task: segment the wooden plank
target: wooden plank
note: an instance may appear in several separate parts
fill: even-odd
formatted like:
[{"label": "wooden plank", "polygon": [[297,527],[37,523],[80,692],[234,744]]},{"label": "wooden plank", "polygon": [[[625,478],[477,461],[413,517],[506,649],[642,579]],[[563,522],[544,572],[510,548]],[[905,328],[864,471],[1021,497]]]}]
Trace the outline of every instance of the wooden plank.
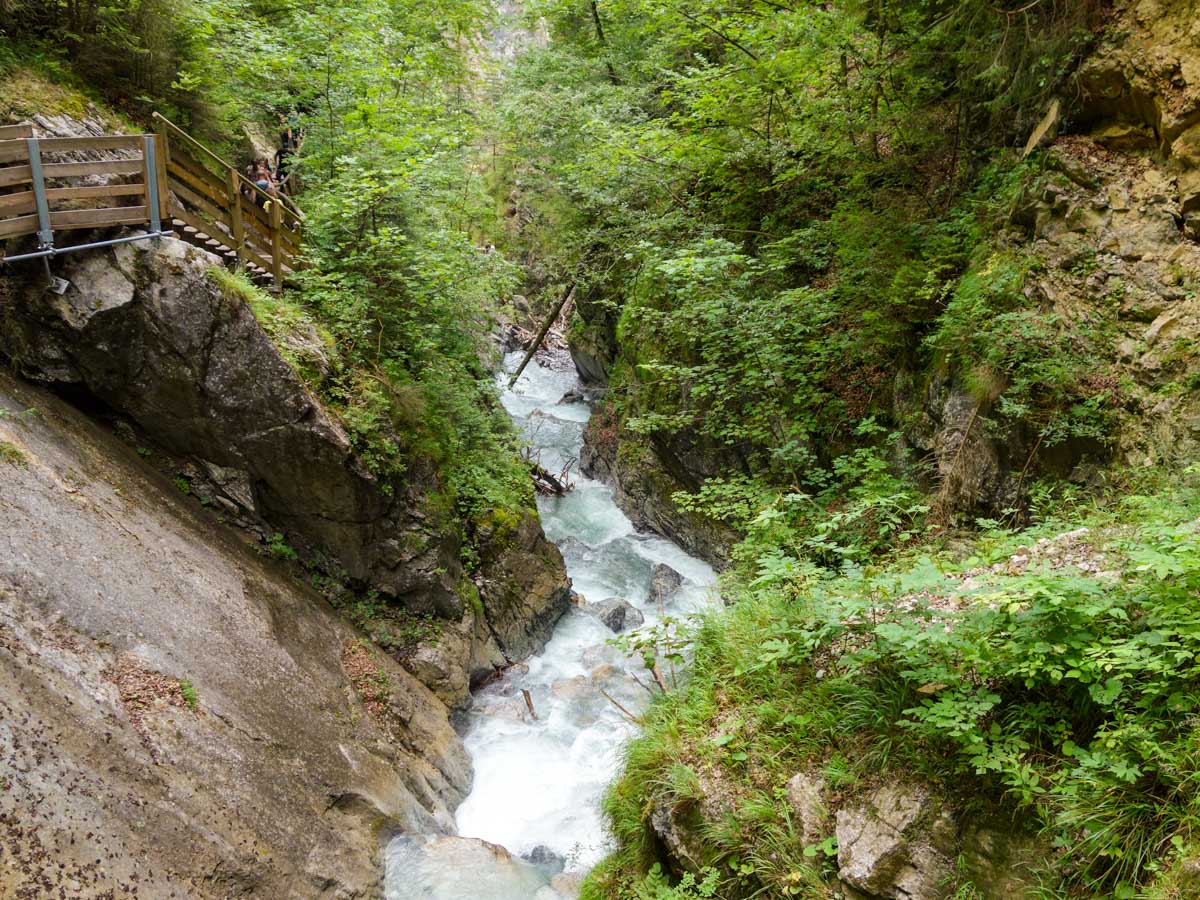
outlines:
[{"label": "wooden plank", "polygon": [[208,201],[205,197],[186,188],[181,183],[176,183],[172,188],[176,193],[192,210],[198,217],[221,223],[232,231],[232,222],[229,212]]},{"label": "wooden plank", "polygon": [[16,161],[28,161],[28,146],[25,139],[9,140],[0,141],[0,163],[10,163]]},{"label": "wooden plank", "polygon": [[117,184],[60,188],[48,188],[46,192],[47,200],[51,202],[106,197],[145,195],[145,184],[134,184]]},{"label": "wooden plank", "polygon": [[272,273],[274,281],[274,288],[277,293],[282,290],[283,277],[282,268],[283,264],[282,227],[282,204],[276,200],[271,203],[270,210],[272,233]]},{"label": "wooden plank", "polygon": [[76,163],[62,163],[44,164],[43,169],[46,178],[80,177],[94,175],[127,175],[138,174],[142,171],[143,163],[140,159]]},{"label": "wooden plank", "polygon": [[285,226],[282,231],[285,247],[291,255],[297,255],[300,251],[300,240],[299,233]]},{"label": "wooden plank", "polygon": [[43,153],[75,152],[82,151],[134,151],[140,160],[142,154],[144,136],[136,135],[104,135],[92,137],[50,138],[40,139],[39,145]]},{"label": "wooden plank", "polygon": [[269,224],[264,224],[261,218],[254,215],[246,215],[245,210],[245,205],[248,201],[244,200],[242,205],[243,213],[243,224],[245,228],[246,239],[256,243],[263,247],[270,246],[271,240],[271,230]]},{"label": "wooden plank", "polygon": [[0,195],[0,215],[5,217],[32,212],[36,210],[33,191],[23,191],[6,195]]},{"label": "wooden plank", "polygon": [[10,140],[33,137],[33,129],[31,123],[26,122],[10,125],[0,126],[0,140]]},{"label": "wooden plank", "polygon": [[4,187],[21,184],[30,183],[32,179],[32,169],[27,163],[26,165],[11,166],[6,168],[0,168],[0,187]]},{"label": "wooden plank", "polygon": [[[183,222],[185,226],[199,233],[208,234],[211,226],[207,225],[193,214],[177,203],[173,203],[170,208],[170,214],[173,218]],[[243,252],[247,260],[269,269],[269,264],[251,248],[247,247]],[[178,231],[183,230],[173,223]],[[193,235],[192,240],[196,240]]]},{"label": "wooden plank", "polygon": [[38,219],[36,215],[29,215],[0,220],[0,238],[5,238],[36,233],[38,229]]},{"label": "wooden plank", "polygon": [[206,196],[218,206],[223,206],[226,200],[225,193],[220,184],[214,184],[209,179],[200,177],[187,169],[179,165],[177,157],[173,156],[171,161],[168,165],[168,174],[170,178],[183,183],[193,190]]},{"label": "wooden plank", "polygon": [[180,148],[176,147],[171,150],[170,157],[170,163],[182,168],[197,178],[205,180],[216,189],[223,192],[225,183],[225,174],[228,170],[216,170],[212,167],[198,160]]},{"label": "wooden plank", "polygon": [[51,228],[65,230],[79,228],[105,227],[118,225],[146,223],[150,218],[146,205],[131,207],[120,207],[50,212]]},{"label": "wooden plank", "polygon": [[249,197],[243,197],[243,204],[244,216],[252,217],[261,228],[264,234],[269,236],[271,232],[271,218],[267,212]]}]

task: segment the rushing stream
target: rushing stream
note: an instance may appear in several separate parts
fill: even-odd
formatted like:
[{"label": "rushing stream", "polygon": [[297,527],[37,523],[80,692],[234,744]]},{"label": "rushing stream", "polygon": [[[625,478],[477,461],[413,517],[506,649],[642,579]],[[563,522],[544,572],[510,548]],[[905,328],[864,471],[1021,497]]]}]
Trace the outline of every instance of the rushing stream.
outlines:
[{"label": "rushing stream", "polygon": [[[512,857],[476,842],[434,837],[404,836],[392,841],[387,854],[387,900],[557,900],[576,896],[579,877],[605,854],[610,846],[599,809],[602,793],[618,772],[621,749],[637,730],[612,700],[635,713],[647,707],[653,682],[639,660],[630,660],[608,642],[614,634],[596,617],[573,607],[560,621],[544,651],[475,694],[464,739],[476,770],[472,791],[457,812],[458,834],[504,847]],[[563,497],[541,497],[538,503],[546,535],[561,548],[575,591],[590,603],[620,596],[639,608],[650,626],[664,615],[680,616],[711,602],[712,569],[663,538],[637,533],[605,485],[575,474],[576,488]],[[579,383],[567,354],[550,352],[529,366],[515,387],[502,395],[504,406],[538,452],[544,467],[554,473],[578,457],[590,409],[586,404],[558,402]],[[649,601],[652,572],[662,562],[683,576],[683,584],[662,605]],[[529,715],[521,690],[530,692],[537,719]],[[505,361],[505,372],[513,371],[521,354],[511,354]]]}]

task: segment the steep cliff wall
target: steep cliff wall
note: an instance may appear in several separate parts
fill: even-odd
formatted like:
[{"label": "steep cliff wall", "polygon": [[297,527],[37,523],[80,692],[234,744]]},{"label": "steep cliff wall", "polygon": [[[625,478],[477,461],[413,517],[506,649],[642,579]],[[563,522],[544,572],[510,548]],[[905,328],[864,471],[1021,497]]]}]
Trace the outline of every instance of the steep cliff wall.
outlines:
[{"label": "steep cliff wall", "polygon": [[[5,323],[0,349],[31,380],[79,390],[132,419],[153,441],[194,463],[236,518],[260,523],[335,561],[359,591],[373,591],[416,615],[432,615],[454,624],[482,613],[486,628],[465,627],[491,647],[476,647],[475,658],[518,658],[542,646],[569,599],[562,559],[533,519],[522,531],[517,563],[500,564],[505,571],[481,578],[504,587],[483,590],[480,610],[467,609],[473,592],[461,569],[459,527],[435,496],[440,490],[438,472],[429,462],[415,457],[402,478],[375,474],[352,445],[345,426],[326,408],[264,332],[248,304],[213,277],[214,257],[178,241],[166,238],[158,244],[128,244],[66,258],[58,272],[72,284],[62,297],[47,290],[39,278],[6,281],[0,301]],[[500,599],[505,590],[522,595],[524,607]],[[466,654],[454,665],[468,667]]]},{"label": "steep cliff wall", "polygon": [[147,466],[132,449],[57,397],[3,374],[0,378],[0,806],[0,895],[22,897],[72,896],[223,897],[247,895],[373,897],[379,892],[378,843],[392,829],[447,829],[470,780],[469,760],[448,721],[447,709],[418,681],[364,640],[320,599]]}]

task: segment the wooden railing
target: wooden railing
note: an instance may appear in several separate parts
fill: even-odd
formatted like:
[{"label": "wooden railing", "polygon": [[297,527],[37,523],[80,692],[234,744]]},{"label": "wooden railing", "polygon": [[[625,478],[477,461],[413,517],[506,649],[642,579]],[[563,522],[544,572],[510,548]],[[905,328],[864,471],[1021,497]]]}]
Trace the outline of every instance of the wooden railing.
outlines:
[{"label": "wooden railing", "polygon": [[295,267],[301,244],[302,215],[285,196],[265,191],[214,152],[157,113],[154,117],[170,189],[169,216],[177,230],[193,229],[228,248],[247,266],[270,274],[277,286]]},{"label": "wooden railing", "polygon": [[[43,244],[50,244],[52,231],[146,224],[162,217],[167,212],[166,195],[157,190],[163,179],[153,160],[154,152],[147,147],[156,140],[153,135],[128,135],[73,138],[35,139],[29,124],[0,126],[0,239],[38,233]],[[117,151],[121,158],[85,162],[73,161],[68,157],[91,151]],[[91,185],[78,183],[90,176],[119,176],[123,180]]]},{"label": "wooden railing", "polygon": [[[37,139],[28,124],[0,126],[0,240],[38,234],[39,250],[7,259],[53,256],[73,248],[55,246],[53,232],[74,229],[98,229],[126,225],[148,225],[152,231],[169,228],[184,239],[222,255],[258,275],[269,276],[277,290],[296,267],[301,244],[302,215],[288,198],[264,191],[224,160],[161,116],[155,115],[157,134]],[[106,151],[114,158],[79,162],[79,154]],[[82,180],[98,176],[105,183],[81,184]]]}]

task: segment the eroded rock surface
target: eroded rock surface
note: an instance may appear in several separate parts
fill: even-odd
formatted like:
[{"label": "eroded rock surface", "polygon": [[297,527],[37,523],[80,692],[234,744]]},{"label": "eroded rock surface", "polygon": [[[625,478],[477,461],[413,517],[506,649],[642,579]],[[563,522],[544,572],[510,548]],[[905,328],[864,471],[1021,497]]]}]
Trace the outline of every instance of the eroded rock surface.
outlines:
[{"label": "eroded rock surface", "polygon": [[614,487],[614,500],[638,528],[653,531],[671,539],[692,555],[698,556],[718,568],[724,568],[736,536],[731,530],[707,517],[680,508],[672,499],[673,493],[694,488],[701,482],[693,480],[687,485],[669,472],[663,462],[661,455],[668,452],[649,445],[636,436],[622,433],[602,409],[592,417],[585,429],[580,464],[582,473]]},{"label": "eroded rock surface", "polygon": [[440,701],[414,678],[359,637],[317,595],[300,586],[144,464],[130,448],[51,395],[0,372],[0,440],[12,448],[0,465],[0,792],[0,894],[7,896],[125,896],[154,897],[378,897],[381,891],[380,840],[393,830],[446,831],[470,781],[469,761]]},{"label": "eroded rock surface", "polygon": [[953,817],[923,788],[904,785],[887,785],[875,791],[864,804],[840,808],[836,814],[839,878],[853,888],[871,895],[899,900],[937,900],[947,895],[953,872],[953,857],[957,830]]},{"label": "eroded rock surface", "polygon": [[277,351],[242,298],[227,295],[209,275],[216,258],[174,239],[163,239],[157,247],[145,241],[66,257],[59,272],[72,286],[61,298],[34,281],[4,298],[5,331],[0,344],[27,377],[46,383],[79,385],[111,407],[128,415],[166,448],[220,466],[223,470],[245,473],[256,513],[283,531],[295,531],[335,556],[352,578],[404,603],[409,609],[455,619],[463,617],[463,600],[455,588],[461,572],[453,533],[424,513],[424,497],[438,486],[432,469],[416,460],[402,483],[384,484],[358,457],[342,424],[328,413]]},{"label": "eroded rock surface", "polygon": [[518,660],[541,650],[553,631],[553,627],[570,606],[570,581],[567,577],[561,553],[545,536],[536,514],[526,511],[514,527],[502,529],[480,539],[480,576],[476,582],[487,622],[499,648],[512,661]]}]

